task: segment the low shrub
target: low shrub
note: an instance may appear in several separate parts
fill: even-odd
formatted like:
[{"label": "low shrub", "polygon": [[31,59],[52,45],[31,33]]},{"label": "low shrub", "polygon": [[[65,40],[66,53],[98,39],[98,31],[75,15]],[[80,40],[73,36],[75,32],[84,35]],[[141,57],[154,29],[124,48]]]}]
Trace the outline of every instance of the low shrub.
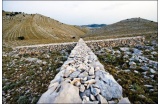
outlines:
[{"label": "low shrub", "polygon": [[19,35],[18,40],[24,40],[25,39],[24,36],[20,36]]}]

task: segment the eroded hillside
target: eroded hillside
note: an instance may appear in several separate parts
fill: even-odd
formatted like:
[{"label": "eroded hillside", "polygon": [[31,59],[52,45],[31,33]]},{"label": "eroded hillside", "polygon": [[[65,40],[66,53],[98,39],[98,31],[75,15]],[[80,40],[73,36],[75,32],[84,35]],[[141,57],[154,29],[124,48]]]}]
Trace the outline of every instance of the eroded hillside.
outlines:
[{"label": "eroded hillside", "polygon": [[[49,18],[51,17],[46,17],[42,15],[38,14],[26,14],[19,12],[15,12],[11,13],[9,12],[5,13],[3,12],[3,31],[2,35],[3,39],[3,43],[4,43],[11,46],[27,45],[34,44],[40,44],[49,43],[62,42],[73,41],[77,41],[79,38],[80,37],[84,35],[87,30],[83,28],[83,29],[76,26],[68,25],[60,22],[56,20]],[[24,37],[24,39],[18,39],[18,37]]]}]

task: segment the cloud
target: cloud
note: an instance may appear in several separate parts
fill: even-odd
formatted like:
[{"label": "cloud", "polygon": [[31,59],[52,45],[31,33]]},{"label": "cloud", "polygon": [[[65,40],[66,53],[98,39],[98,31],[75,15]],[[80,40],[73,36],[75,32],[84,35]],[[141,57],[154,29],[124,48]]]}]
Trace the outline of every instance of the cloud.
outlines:
[{"label": "cloud", "polygon": [[102,23],[109,24],[114,23],[127,18],[137,17],[141,17],[147,19],[155,21],[157,21],[157,1],[3,1],[3,9],[9,11],[18,11],[28,13],[38,13],[52,18],[60,21],[67,24],[79,25],[95,23]]},{"label": "cloud", "polygon": [[111,1],[110,4],[106,5],[103,9],[104,10],[109,10],[118,9],[120,7],[127,5],[131,4],[130,3],[125,1],[126,2],[120,1]]}]

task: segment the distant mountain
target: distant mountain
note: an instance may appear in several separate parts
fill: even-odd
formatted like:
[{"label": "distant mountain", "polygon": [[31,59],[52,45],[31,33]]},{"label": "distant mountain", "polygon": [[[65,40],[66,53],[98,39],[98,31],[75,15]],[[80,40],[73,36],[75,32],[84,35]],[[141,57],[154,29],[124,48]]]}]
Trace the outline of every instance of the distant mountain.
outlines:
[{"label": "distant mountain", "polygon": [[88,25],[81,25],[81,27],[86,27],[90,29],[99,28],[100,28],[108,25],[104,24],[90,24]]},{"label": "distant mountain", "polygon": [[77,40],[87,32],[88,32],[88,29],[76,26],[65,24],[53,19],[49,17],[44,16],[39,14],[27,14],[20,12],[7,12],[3,11],[2,15],[3,20],[2,25],[3,27],[2,32],[3,42],[4,42],[9,45],[15,46],[20,45],[38,44],[49,43],[53,43],[62,42],[73,41]]},{"label": "distant mountain", "polygon": [[141,18],[129,18],[131,19],[126,19],[113,24],[108,25],[100,28],[92,29],[92,31],[90,31],[83,36],[83,38],[88,39],[86,38],[91,39],[96,39],[113,38],[125,36],[132,36],[141,35],[150,34],[154,33],[153,34],[158,32],[158,23],[153,21]]}]

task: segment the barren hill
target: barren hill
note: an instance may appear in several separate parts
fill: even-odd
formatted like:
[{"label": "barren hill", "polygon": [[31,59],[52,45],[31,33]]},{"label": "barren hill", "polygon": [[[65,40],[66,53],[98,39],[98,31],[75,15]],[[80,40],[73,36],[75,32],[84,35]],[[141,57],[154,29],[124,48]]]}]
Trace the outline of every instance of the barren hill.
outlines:
[{"label": "barren hill", "polygon": [[[60,42],[75,41],[79,39],[79,37],[83,36],[87,30],[88,29],[77,27],[79,26],[74,26],[65,24],[58,21],[42,15],[38,14],[26,14],[19,12],[12,12],[14,13],[8,12],[4,12],[3,10],[3,29],[2,31],[3,43],[13,46],[25,45],[36,44],[51,43]],[[18,38],[19,37],[21,38]]]},{"label": "barren hill", "polygon": [[95,29],[94,29],[86,34],[85,33],[84,38],[85,40],[94,39],[98,39],[111,38],[127,36],[145,35],[150,34],[157,34],[158,28],[158,23],[153,21],[148,20],[140,18],[130,18],[132,19],[128,19],[120,21],[116,23],[105,26],[101,28]]}]

